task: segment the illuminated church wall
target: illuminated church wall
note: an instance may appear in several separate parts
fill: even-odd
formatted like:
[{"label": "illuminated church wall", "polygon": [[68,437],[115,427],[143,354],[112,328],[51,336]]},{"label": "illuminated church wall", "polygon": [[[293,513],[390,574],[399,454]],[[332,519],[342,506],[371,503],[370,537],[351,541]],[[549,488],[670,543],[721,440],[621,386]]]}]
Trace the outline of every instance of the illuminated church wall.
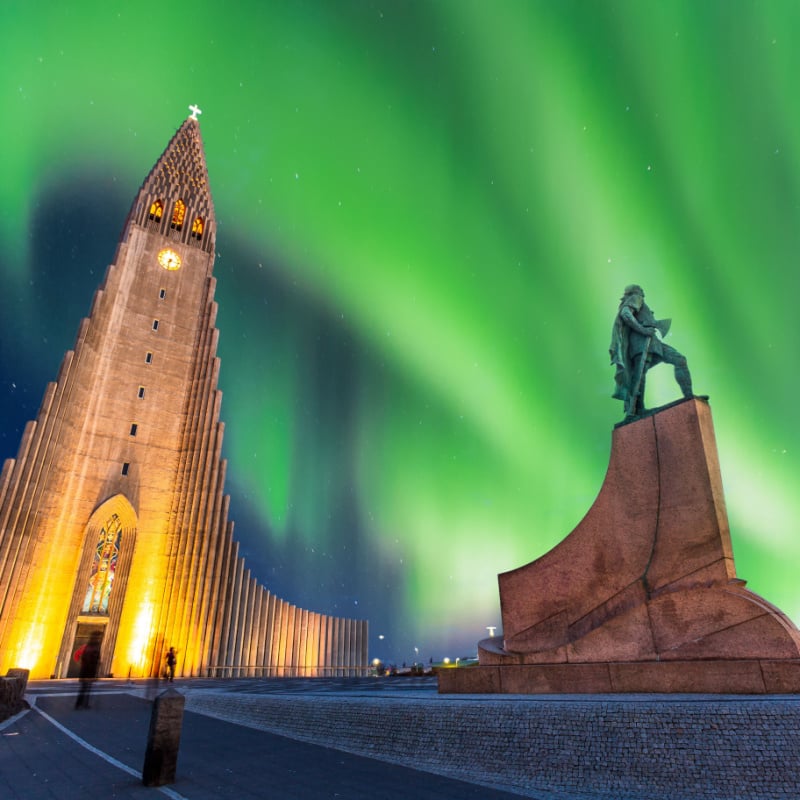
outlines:
[{"label": "illuminated church wall", "polygon": [[133,205],[115,257],[94,300],[89,317],[81,322],[74,348],[65,355],[57,380],[48,386],[36,421],[27,425],[16,459],[6,461],[0,480],[0,671],[15,666],[31,668],[33,678],[74,675],[77,665],[73,654],[95,629],[103,631],[102,670],[110,674],[139,676],[157,674],[171,645],[178,651],[178,674],[260,675],[341,673],[367,664],[367,625],[364,621],[334,618],[302,610],[274,596],[251,575],[238,553],[224,491],[226,463],[221,456],[223,432],[214,292],[215,220],[199,126],[193,114],[179,129],[145,181]]}]

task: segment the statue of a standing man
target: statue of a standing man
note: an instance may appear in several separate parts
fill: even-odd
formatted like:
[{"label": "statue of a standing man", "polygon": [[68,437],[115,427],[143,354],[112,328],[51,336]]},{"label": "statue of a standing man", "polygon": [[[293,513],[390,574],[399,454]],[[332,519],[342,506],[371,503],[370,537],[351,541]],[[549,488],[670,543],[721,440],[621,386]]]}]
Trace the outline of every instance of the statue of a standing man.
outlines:
[{"label": "statue of a standing man", "polygon": [[644,302],[644,292],[639,285],[630,285],[625,288],[614,324],[610,348],[611,363],[616,367],[615,379],[616,385],[613,397],[624,401],[626,420],[640,416],[645,412],[643,401],[647,369],[659,363],[668,363],[674,366],[676,380],[685,398],[693,396],[691,378],[686,359],[682,354],[659,339],[658,334],[666,336],[672,320],[656,320],[651,310]]}]

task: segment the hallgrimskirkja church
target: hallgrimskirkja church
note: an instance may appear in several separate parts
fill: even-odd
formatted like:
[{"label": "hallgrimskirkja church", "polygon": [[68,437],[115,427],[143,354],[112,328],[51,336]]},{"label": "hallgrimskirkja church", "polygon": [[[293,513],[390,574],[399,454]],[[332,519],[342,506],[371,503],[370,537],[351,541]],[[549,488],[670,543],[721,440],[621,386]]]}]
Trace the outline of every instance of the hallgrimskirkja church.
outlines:
[{"label": "hallgrimskirkja church", "polygon": [[252,576],[239,555],[224,489],[226,465],[221,453],[224,426],[220,419],[214,265],[216,221],[195,105],[150,172],[133,202],[113,261],[95,295],[88,318],[81,320],[74,348],[66,353],[55,383],[48,384],[37,417],[26,426],[16,458],[6,460],[0,478],[0,674],[13,667],[29,668],[31,678],[77,676],[81,648],[92,637],[102,636],[100,675],[141,677],[159,675],[170,646],[178,652],[176,675],[188,676],[352,675],[367,664],[367,623],[303,610],[273,595]]}]

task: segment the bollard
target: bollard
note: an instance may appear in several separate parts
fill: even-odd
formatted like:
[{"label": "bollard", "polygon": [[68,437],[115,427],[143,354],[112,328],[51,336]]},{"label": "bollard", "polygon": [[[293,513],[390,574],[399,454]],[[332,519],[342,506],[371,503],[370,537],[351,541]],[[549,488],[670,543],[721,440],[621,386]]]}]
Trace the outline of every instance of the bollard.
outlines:
[{"label": "bollard", "polygon": [[182,726],[185,697],[173,689],[169,689],[156,697],[153,706],[141,782],[146,786],[159,786],[174,782]]},{"label": "bollard", "polygon": [[0,677],[0,722],[18,713],[28,706],[24,698],[29,673],[29,669],[13,668],[8,671],[5,677]]}]

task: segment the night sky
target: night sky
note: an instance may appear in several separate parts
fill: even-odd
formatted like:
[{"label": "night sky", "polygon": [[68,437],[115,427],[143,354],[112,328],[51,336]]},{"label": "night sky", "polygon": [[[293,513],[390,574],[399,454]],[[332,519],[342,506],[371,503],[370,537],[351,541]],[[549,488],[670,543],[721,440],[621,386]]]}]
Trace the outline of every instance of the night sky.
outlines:
[{"label": "night sky", "polygon": [[[277,595],[312,610],[371,620],[370,655],[398,662],[468,655],[500,617],[496,575],[538,557],[562,539],[590,508],[605,475],[613,425],[623,417],[608,359],[609,332],[625,284],[641,283],[657,316],[674,319],[668,341],[688,357],[696,392],[711,398],[738,574],[756,591],[798,621],[800,435],[797,424],[800,171],[800,5],[794,0],[577,1],[395,0],[131,4],[126,2],[5,2],[0,5],[0,146],[0,277],[0,458],[12,457],[110,263],[130,205],[145,176],[195,102],[198,106],[218,224],[216,273],[231,515],[248,567]],[[648,406],[679,398],[670,368],[650,372]]]}]

